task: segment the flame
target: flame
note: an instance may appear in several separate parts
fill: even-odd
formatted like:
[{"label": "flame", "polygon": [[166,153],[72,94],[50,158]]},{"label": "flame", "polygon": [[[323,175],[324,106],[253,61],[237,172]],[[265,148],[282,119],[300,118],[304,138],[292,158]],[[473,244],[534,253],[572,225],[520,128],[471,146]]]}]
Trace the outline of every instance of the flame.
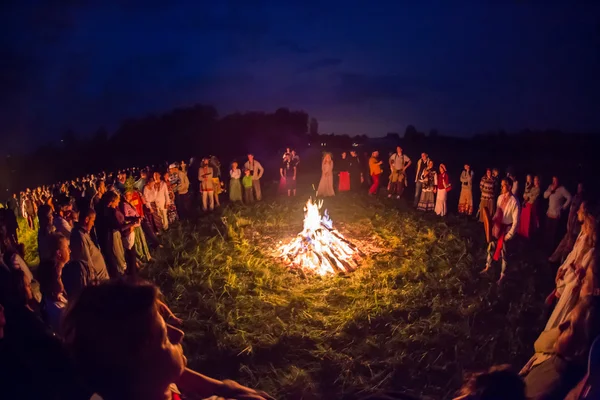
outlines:
[{"label": "flame", "polygon": [[323,276],[338,273],[344,273],[352,271],[357,268],[362,253],[340,233],[333,228],[333,223],[326,210],[322,216],[320,211],[323,205],[323,201],[314,202],[310,198],[304,207],[305,214],[303,230],[290,243],[280,246],[278,250],[280,256],[288,266],[317,274]]}]

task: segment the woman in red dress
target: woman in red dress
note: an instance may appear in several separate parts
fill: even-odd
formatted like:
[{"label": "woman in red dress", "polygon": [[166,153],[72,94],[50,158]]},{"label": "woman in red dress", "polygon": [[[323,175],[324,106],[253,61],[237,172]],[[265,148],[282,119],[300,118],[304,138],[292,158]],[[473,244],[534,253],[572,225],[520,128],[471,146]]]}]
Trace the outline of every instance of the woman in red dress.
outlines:
[{"label": "woman in red dress", "polygon": [[532,175],[527,175],[523,199],[522,209],[518,229],[518,234],[528,239],[535,230],[539,227],[539,222],[537,212],[537,202],[540,192],[540,186],[539,179],[537,176],[532,180]]}]

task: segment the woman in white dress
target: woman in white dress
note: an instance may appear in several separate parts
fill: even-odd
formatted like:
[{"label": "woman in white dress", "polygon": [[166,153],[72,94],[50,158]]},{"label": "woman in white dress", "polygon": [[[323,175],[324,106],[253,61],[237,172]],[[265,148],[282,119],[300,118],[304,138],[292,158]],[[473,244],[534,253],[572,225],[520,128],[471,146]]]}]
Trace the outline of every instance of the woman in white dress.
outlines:
[{"label": "woman in white dress", "polygon": [[[567,257],[565,261],[557,271],[556,280],[556,288],[554,294],[558,299],[557,303],[546,325],[545,330],[549,330],[559,326],[566,318],[568,314],[575,306],[579,298],[579,294],[582,282],[593,259],[594,249],[596,240],[595,223],[595,218],[590,214],[586,214],[583,218],[583,223],[581,231],[572,250]],[[585,208],[581,205],[579,212],[584,214]]]},{"label": "woman in white dress", "polygon": [[335,195],[333,184],[333,163],[332,158],[330,153],[325,153],[322,163],[322,174],[317,191],[317,197],[329,197]]}]

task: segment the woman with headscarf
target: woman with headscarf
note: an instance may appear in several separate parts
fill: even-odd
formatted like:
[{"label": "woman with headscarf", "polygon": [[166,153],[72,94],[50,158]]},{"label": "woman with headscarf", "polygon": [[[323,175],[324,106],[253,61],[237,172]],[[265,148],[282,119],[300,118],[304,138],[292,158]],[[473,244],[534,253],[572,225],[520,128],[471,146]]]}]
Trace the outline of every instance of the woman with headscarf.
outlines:
[{"label": "woman with headscarf", "polygon": [[230,202],[241,202],[242,200],[241,172],[236,161],[232,162],[230,173],[229,192]]},{"label": "woman with headscarf", "polygon": [[326,197],[335,196],[333,185],[333,168],[334,164],[330,153],[325,153],[322,162],[322,173],[317,192],[317,197]]},{"label": "woman with headscarf", "polygon": [[431,160],[429,160],[428,164],[421,174],[420,181],[422,184],[422,189],[420,199],[417,206],[417,209],[423,211],[430,211],[434,210],[435,204],[435,194],[437,190],[438,180],[437,174],[434,168],[434,162]]},{"label": "woman with headscarf", "polygon": [[459,200],[458,210],[459,214],[467,215],[468,216],[472,215],[473,209],[473,201],[472,182],[474,173],[471,169],[469,164],[465,164],[464,169],[461,173],[460,179],[461,183],[461,190]]}]

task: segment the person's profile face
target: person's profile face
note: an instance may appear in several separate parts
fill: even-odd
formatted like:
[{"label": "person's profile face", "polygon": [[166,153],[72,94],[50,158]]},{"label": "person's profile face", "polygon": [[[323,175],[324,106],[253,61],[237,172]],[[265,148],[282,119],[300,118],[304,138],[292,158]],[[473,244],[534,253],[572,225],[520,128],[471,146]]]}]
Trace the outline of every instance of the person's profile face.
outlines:
[{"label": "person's profile face", "polygon": [[154,320],[150,331],[152,339],[148,344],[149,347],[146,353],[149,360],[148,364],[153,381],[165,386],[177,381],[184,371],[187,363],[181,344],[184,336],[183,331],[166,324],[163,318],[158,311],[154,311]]},{"label": "person's profile face", "polygon": [[161,180],[161,176],[160,173],[156,172],[153,175],[153,177],[155,182],[159,182]]},{"label": "person's profile face", "polygon": [[506,180],[502,180],[501,185],[501,193],[503,193],[504,194],[509,192],[509,185],[507,181]]},{"label": "person's profile face", "polygon": [[431,168],[433,168],[434,164],[433,161],[430,160],[428,163],[428,167]]},{"label": "person's profile face", "polygon": [[254,155],[250,154],[248,154],[248,160],[251,161],[254,159]]},{"label": "person's profile face", "polygon": [[91,214],[91,215],[86,218],[86,226],[88,231],[92,229],[95,223],[96,218],[96,214],[94,213]]}]

